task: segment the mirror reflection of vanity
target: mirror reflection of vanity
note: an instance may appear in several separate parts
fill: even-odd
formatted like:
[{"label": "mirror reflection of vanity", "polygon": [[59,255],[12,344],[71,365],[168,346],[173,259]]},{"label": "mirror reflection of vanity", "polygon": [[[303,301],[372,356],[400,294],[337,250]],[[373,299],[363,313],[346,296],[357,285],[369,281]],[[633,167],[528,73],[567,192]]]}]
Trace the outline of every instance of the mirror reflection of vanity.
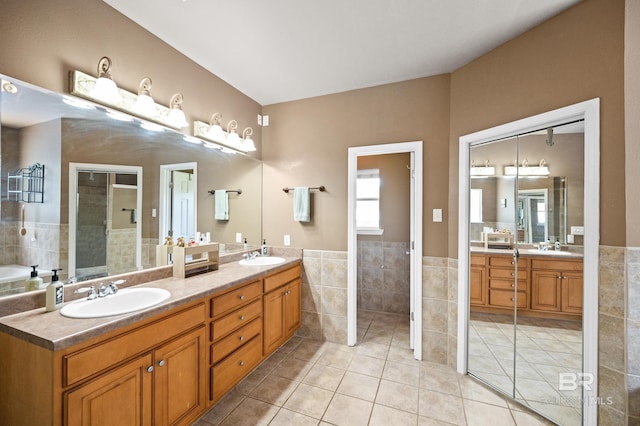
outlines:
[{"label": "mirror reflection of vanity", "polygon": [[468,239],[465,257],[468,263],[468,283],[467,358],[466,373],[559,424],[578,425],[582,423],[585,397],[579,387],[568,389],[558,380],[561,374],[577,376],[589,370],[583,358],[583,342],[589,340],[583,335],[584,297],[586,284],[583,239],[585,216],[585,154],[588,148],[585,142],[584,120],[568,120],[547,129],[542,125],[535,131],[473,143],[468,146],[469,163],[468,184]]},{"label": "mirror reflection of vanity", "polygon": [[[120,114],[109,118],[105,109],[94,104],[89,110],[64,102],[63,96],[5,76],[0,76],[15,87],[15,94],[5,90],[0,92],[1,146],[2,151],[1,176],[0,231],[2,238],[0,265],[38,265],[41,270],[63,268],[62,279],[69,277],[69,259],[75,264],[83,258],[98,256],[98,251],[105,251],[106,257],[117,258],[116,249],[102,243],[106,234],[121,234],[120,241],[129,242],[132,238],[139,258],[126,267],[111,271],[106,260],[98,268],[98,276],[156,267],[156,245],[164,243],[166,235],[160,235],[168,215],[173,213],[192,225],[184,228],[190,235],[173,234],[174,241],[180,236],[190,239],[196,231],[210,234],[211,240],[220,243],[222,252],[242,250],[244,244],[236,242],[238,232],[253,246],[259,245],[261,237],[262,162],[247,155],[207,147],[195,139],[185,140],[185,134],[166,128],[143,129],[140,121]],[[7,196],[7,175],[35,163],[45,164],[43,203],[10,201]],[[229,220],[214,220],[214,197],[209,190],[242,190],[229,193]],[[161,182],[169,182],[174,174],[183,180],[176,184],[179,190],[192,191],[191,195],[172,198],[170,189],[160,187]],[[95,198],[94,202],[70,213],[70,199],[85,201]],[[70,235],[87,240],[78,240],[74,252],[69,251]],[[120,167],[139,167],[141,175],[120,171]],[[23,289],[0,288],[0,296],[18,292]],[[20,235],[23,206],[26,235]],[[78,185],[74,194],[69,193],[70,183],[75,180]],[[75,173],[69,171],[72,164],[84,165]],[[141,192],[141,204],[136,204],[137,192]],[[98,246],[102,247],[94,253],[87,252]],[[161,179],[162,173],[168,173],[169,179]],[[175,170],[186,164],[190,165],[187,169]],[[164,207],[161,198],[169,198]],[[84,216],[86,211],[95,217]]]}]

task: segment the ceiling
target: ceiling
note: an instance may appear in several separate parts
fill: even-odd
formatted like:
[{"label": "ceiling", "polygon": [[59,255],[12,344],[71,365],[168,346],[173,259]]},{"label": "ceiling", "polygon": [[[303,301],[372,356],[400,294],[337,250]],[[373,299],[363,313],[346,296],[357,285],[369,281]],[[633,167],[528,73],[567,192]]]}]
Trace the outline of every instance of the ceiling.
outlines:
[{"label": "ceiling", "polygon": [[581,0],[327,0],[321,1],[287,0],[105,0],[104,1],[208,70],[262,105],[266,105],[451,72],[503,43],[528,30]]}]

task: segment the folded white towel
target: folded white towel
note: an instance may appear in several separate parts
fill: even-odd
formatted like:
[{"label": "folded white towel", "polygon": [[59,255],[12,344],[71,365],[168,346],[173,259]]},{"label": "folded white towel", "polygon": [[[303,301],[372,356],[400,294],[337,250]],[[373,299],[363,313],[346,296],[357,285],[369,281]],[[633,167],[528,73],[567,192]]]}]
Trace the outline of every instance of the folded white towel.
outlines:
[{"label": "folded white towel", "polygon": [[294,187],[293,204],[293,212],[295,221],[304,222],[310,222],[310,192],[309,187]]},{"label": "folded white towel", "polygon": [[229,209],[228,194],[226,190],[215,190],[214,196],[215,200],[215,211],[214,218],[217,220],[229,220]]}]

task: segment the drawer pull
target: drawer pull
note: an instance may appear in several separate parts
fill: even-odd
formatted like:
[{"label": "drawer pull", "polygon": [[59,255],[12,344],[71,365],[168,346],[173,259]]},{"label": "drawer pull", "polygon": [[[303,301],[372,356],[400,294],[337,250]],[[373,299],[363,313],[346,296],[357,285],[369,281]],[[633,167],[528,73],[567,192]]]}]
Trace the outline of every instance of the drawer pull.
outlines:
[{"label": "drawer pull", "polygon": [[245,298],[245,296],[244,295],[240,295],[239,298],[240,300],[244,300]]},{"label": "drawer pull", "polygon": [[243,315],[242,316],[241,314],[240,319],[242,322],[245,318],[245,316]]},{"label": "drawer pull", "polygon": [[510,300],[515,302],[515,298],[510,298],[512,299]]},{"label": "drawer pull", "polygon": [[513,283],[512,282],[511,287],[515,287],[515,284]]},{"label": "drawer pull", "polygon": [[244,341],[244,336],[239,336],[239,340],[242,341]]},{"label": "drawer pull", "polygon": [[148,373],[152,373],[154,370],[154,366],[148,366],[146,370]]},{"label": "drawer pull", "polygon": [[245,364],[245,362],[244,361],[240,361],[239,364],[239,366],[244,366]]},{"label": "drawer pull", "polygon": [[510,274],[512,277],[516,275],[514,274],[516,273],[512,272]]},{"label": "drawer pull", "polygon": [[164,366],[166,362],[164,361],[166,360],[159,360],[161,361],[157,361],[159,362],[157,363],[159,367],[160,367]]}]

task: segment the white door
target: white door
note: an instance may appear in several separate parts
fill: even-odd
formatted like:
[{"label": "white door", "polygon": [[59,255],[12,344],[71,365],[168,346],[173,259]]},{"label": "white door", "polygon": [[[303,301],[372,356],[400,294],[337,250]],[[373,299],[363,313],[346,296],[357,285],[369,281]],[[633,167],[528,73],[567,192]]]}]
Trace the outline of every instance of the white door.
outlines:
[{"label": "white door", "polygon": [[188,238],[195,235],[195,225],[194,221],[195,215],[195,187],[192,173],[188,173],[180,171],[172,171],[172,208],[171,219],[172,234],[174,238],[182,237]]}]

